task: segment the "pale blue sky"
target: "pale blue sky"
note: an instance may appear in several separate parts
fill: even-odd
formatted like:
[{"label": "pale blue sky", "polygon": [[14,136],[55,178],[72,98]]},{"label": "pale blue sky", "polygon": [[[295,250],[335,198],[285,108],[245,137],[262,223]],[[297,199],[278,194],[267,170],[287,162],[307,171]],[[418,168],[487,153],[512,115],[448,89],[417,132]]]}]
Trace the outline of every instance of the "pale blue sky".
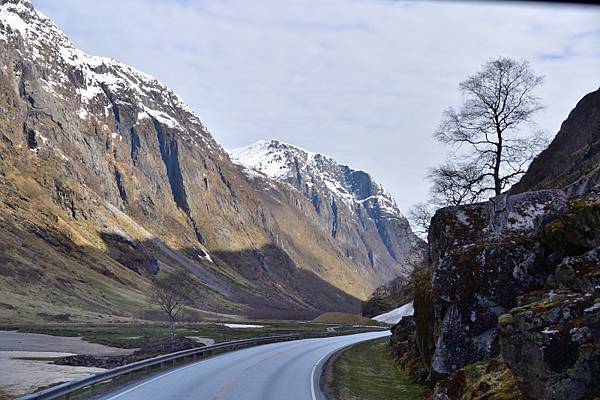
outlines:
[{"label": "pale blue sky", "polygon": [[428,196],[427,169],[443,160],[445,152],[431,137],[444,109],[459,102],[458,83],[491,57],[498,55],[529,59],[536,72],[547,77],[539,95],[548,108],[538,115],[537,124],[553,135],[581,96],[600,87],[600,7],[547,5],[539,3],[412,2],[377,0],[73,0],[33,0],[34,5],[56,22],[78,47],[91,54],[112,57],[158,77],[183,97],[225,148],[240,147],[261,139],[275,138],[333,157],[356,168],[365,169],[392,192],[403,212]]}]

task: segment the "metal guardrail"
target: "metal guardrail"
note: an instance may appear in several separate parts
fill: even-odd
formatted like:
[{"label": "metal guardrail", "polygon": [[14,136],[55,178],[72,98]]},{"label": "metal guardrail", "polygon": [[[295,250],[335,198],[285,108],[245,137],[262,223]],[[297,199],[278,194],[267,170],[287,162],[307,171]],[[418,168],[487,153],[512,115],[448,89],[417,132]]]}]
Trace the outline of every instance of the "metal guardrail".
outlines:
[{"label": "metal guardrail", "polygon": [[61,384],[52,387],[20,398],[17,400],[50,400],[62,398],[68,399],[73,394],[81,390],[90,389],[93,395],[95,385],[138,372],[148,370],[153,367],[175,366],[176,362],[188,359],[193,360],[222,351],[231,351],[259,345],[280,342],[303,339],[330,337],[356,333],[365,333],[362,331],[352,331],[329,333],[304,333],[279,335],[231,341],[172,353],[128,364],[100,373]]}]

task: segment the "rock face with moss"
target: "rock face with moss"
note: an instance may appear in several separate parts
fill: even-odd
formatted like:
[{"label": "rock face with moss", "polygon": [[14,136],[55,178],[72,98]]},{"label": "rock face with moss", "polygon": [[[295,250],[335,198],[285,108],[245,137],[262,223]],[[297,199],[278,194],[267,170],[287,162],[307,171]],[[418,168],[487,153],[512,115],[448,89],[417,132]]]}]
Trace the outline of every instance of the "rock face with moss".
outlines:
[{"label": "rock face with moss", "polygon": [[562,212],[566,205],[566,198],[563,192],[558,190],[547,190],[508,196],[504,194],[485,203],[462,207],[444,208],[433,217],[430,238],[431,253],[433,257],[432,300],[435,311],[434,324],[434,338],[436,346],[432,361],[432,371],[439,375],[449,374],[469,364],[488,359],[499,352],[497,318],[516,306],[516,297],[543,284],[546,275],[542,261],[543,255],[537,243],[544,221]]},{"label": "rock face with moss", "polygon": [[528,398],[561,399],[587,399],[600,395],[600,389],[597,383],[600,376],[600,265],[600,191],[593,191],[583,197],[570,201],[565,214],[546,226],[541,243],[548,255],[546,262],[549,272],[543,289],[528,293],[518,298],[518,306],[500,319],[502,355],[517,377],[522,391]]},{"label": "rock face with moss", "polygon": [[422,279],[414,284],[415,301],[413,346],[400,346],[400,325],[394,327],[392,345],[414,364],[418,359],[429,374],[424,380],[434,388],[433,399],[518,398],[545,399],[592,399],[600,395],[600,285],[600,189],[596,178],[600,145],[600,90],[586,96],[575,108],[549,148],[539,156],[519,185],[509,192],[483,203],[441,209],[434,216],[429,233],[429,266],[430,280]]}]

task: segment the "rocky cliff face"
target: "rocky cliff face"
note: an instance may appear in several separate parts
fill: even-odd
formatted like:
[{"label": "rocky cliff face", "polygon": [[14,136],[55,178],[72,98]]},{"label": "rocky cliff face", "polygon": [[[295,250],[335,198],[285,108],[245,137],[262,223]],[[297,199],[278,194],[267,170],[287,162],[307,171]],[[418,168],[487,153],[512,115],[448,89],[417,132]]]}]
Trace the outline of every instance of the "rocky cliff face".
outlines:
[{"label": "rocky cliff face", "polygon": [[[538,157],[528,173],[514,190],[483,203],[441,209],[434,215],[429,233],[430,269],[432,280],[417,284],[415,298],[415,332],[413,338],[430,383],[435,384],[434,399],[470,399],[489,392],[493,380],[497,389],[518,385],[519,391],[507,391],[502,398],[569,399],[591,399],[600,394],[596,381],[600,373],[600,279],[599,247],[600,243],[600,188],[594,179],[599,164],[587,161],[597,158],[596,145],[600,122],[597,118],[600,90],[585,97],[572,112],[550,147]],[[486,382],[474,392],[466,386],[473,369],[485,369]],[[519,193],[523,189],[538,189]],[[494,380],[503,375],[503,381]]]},{"label": "rocky cliff face", "polygon": [[361,302],[379,283],[398,273],[377,262],[378,253],[373,255],[375,268],[364,269],[365,262],[354,260],[330,229],[323,229],[322,219],[309,199],[288,184],[255,177],[233,163],[183,100],[156,79],[114,60],[90,56],[73,47],[66,36],[47,18],[35,10],[28,0],[0,0],[0,283],[3,295],[0,311],[2,319],[33,318],[44,308],[44,315],[82,315],[93,319],[102,314],[129,315],[146,307],[144,294],[150,275],[183,267],[191,272],[204,295],[198,309],[264,316],[308,317],[324,311],[358,311]]},{"label": "rocky cliff face", "polygon": [[511,188],[510,193],[515,193],[546,188],[564,188],[569,194],[586,192],[590,188],[600,183],[600,89],[583,97],[564,122],[555,138],[547,149],[540,154],[532,163],[526,175],[516,184]]},{"label": "rocky cliff face", "polygon": [[233,160],[246,168],[256,171],[280,182],[287,183],[305,196],[311,203],[323,227],[342,250],[344,255],[360,265],[371,282],[378,286],[399,277],[406,278],[411,271],[422,264],[425,258],[426,246],[412,231],[407,220],[400,212],[394,200],[388,192],[367,173],[338,163],[333,159],[323,155],[309,152],[295,146],[273,140],[258,142],[247,147],[229,151]]},{"label": "rocky cliff face", "polygon": [[563,211],[566,205],[566,198],[562,192],[549,190],[494,198],[488,202],[465,207],[446,208],[435,214],[430,230],[432,260],[434,260],[432,283],[434,312],[434,338],[436,345],[432,361],[432,371],[437,374],[449,374],[469,364],[487,359],[498,353],[498,317],[516,306],[516,296],[543,285],[546,274],[536,236],[544,220]]}]

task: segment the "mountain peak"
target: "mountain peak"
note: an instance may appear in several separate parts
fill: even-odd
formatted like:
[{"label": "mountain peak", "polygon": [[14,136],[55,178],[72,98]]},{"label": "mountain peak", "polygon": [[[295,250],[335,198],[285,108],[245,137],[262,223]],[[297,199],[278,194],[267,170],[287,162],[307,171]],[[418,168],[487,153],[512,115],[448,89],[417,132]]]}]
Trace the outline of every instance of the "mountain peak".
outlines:
[{"label": "mountain peak", "polygon": [[363,205],[376,205],[380,211],[392,216],[403,218],[394,200],[381,184],[373,180],[369,174],[339,163],[331,157],[309,151],[296,146],[276,140],[262,140],[245,147],[228,151],[236,164],[261,172],[271,178],[291,184],[311,199],[317,197],[319,192],[325,193],[352,210]]},{"label": "mountain peak", "polygon": [[33,9],[33,6],[30,0],[0,0],[0,6],[7,4],[22,5],[23,5],[31,9]]},{"label": "mountain peak", "polygon": [[[233,161],[248,171],[247,175],[253,179],[256,171],[273,180],[289,184],[309,201],[323,225],[330,227],[330,235],[345,247],[355,249],[358,242],[363,241],[366,251],[366,261],[374,268],[388,268],[397,276],[404,276],[411,266],[417,265],[422,256],[423,243],[412,233],[408,222],[401,213],[391,195],[367,173],[339,163],[331,157],[305,150],[299,147],[276,140],[261,140],[246,147],[230,150],[229,153]],[[345,250],[348,256],[358,260],[365,256],[354,250]],[[395,278],[390,274],[390,279]]]},{"label": "mountain peak", "polygon": [[[74,97],[80,100],[81,108],[78,114],[83,119],[94,114],[93,110],[101,107],[114,113],[117,109],[110,99],[116,93],[127,93],[127,103],[138,111],[138,120],[147,119],[161,124],[180,133],[187,143],[197,146],[202,144],[221,153],[221,148],[213,139],[194,112],[185,104],[181,98],[156,78],[137,69],[110,58],[89,55],[74,47],[66,35],[47,17],[33,7],[29,0],[0,0],[0,41],[12,42],[22,40],[27,51],[25,56],[34,64],[48,65],[42,89],[49,92],[66,92],[60,94],[66,97]],[[74,77],[77,77],[74,92],[65,90]]]}]

